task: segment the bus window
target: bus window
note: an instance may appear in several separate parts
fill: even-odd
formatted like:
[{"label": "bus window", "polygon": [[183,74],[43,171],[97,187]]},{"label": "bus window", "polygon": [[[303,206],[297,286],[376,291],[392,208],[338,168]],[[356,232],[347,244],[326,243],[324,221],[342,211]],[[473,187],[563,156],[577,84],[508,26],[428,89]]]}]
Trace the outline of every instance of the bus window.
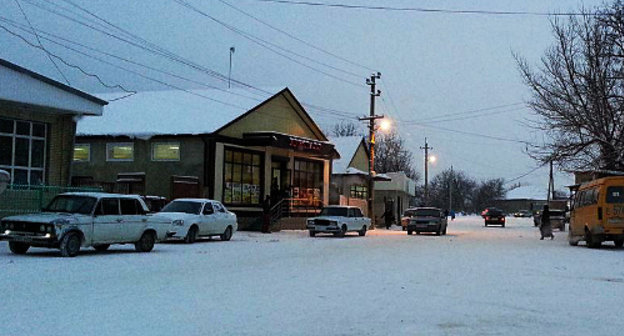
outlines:
[{"label": "bus window", "polygon": [[606,202],[609,203],[624,203],[624,187],[620,186],[609,186],[607,189]]}]

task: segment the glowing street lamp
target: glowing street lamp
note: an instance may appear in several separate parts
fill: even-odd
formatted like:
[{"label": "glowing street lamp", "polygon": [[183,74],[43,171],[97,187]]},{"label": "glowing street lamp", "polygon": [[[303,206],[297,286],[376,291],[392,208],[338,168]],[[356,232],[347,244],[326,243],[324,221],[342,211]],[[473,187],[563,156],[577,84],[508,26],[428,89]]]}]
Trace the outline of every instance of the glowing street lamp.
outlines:
[{"label": "glowing street lamp", "polygon": [[385,118],[381,120],[380,124],[379,129],[384,132],[388,132],[391,129],[392,125],[391,121],[389,119],[385,119]]},{"label": "glowing street lamp", "polygon": [[429,156],[429,162],[431,163],[435,163],[437,159],[436,156]]}]

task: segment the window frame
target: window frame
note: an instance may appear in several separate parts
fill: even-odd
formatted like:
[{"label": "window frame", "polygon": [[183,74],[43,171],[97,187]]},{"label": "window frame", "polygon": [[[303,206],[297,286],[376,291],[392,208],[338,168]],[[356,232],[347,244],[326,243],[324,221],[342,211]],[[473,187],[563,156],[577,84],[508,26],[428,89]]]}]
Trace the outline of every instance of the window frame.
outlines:
[{"label": "window frame", "polygon": [[[240,206],[244,207],[249,206],[259,206],[262,204],[264,191],[264,182],[265,178],[264,173],[265,169],[264,164],[265,152],[257,151],[236,147],[224,146],[222,168],[222,196],[223,204],[226,204],[230,206]],[[253,168],[255,167],[259,170],[258,201],[256,204],[252,200],[251,203],[244,202],[243,184],[244,168],[247,167],[252,167],[252,186],[253,184]],[[227,177],[226,166],[229,164],[232,170],[232,183],[238,183],[234,181],[234,166],[240,166],[240,178],[241,198],[240,202],[233,202],[234,198],[234,192],[233,188],[231,197],[230,202],[226,202]],[[244,162],[244,154],[251,155],[251,165]],[[234,155],[237,152],[241,154],[241,162],[235,162]],[[227,161],[227,151],[233,152],[231,161]],[[254,164],[254,155],[258,155],[258,165]]]},{"label": "window frame", "polygon": [[[33,185],[31,179],[33,172],[41,172],[41,177],[40,184],[45,184],[47,175],[48,147],[48,137],[50,133],[48,123],[37,121],[17,119],[4,117],[0,117],[0,119],[12,122],[13,129],[11,133],[4,132],[0,132],[0,136],[10,138],[12,142],[11,146],[11,160],[10,164],[0,164],[0,168],[9,172],[10,176],[10,182],[8,183],[15,184],[15,171],[26,171],[26,185]],[[25,166],[16,164],[16,148],[18,139],[23,139],[28,140],[28,164]],[[33,147],[34,141],[43,141],[43,149],[41,167],[33,167]],[[18,122],[24,123],[28,123],[29,129],[29,135],[18,134],[17,129]],[[43,136],[38,136],[34,135],[34,130],[35,124],[43,126]]]},{"label": "window frame", "polygon": [[[77,163],[91,162],[91,144],[89,143],[75,143],[72,155],[72,162]],[[85,147],[89,150],[86,151],[88,152],[87,159],[85,160],[77,160],[75,159],[75,155],[76,147],[78,147],[79,146]]]},{"label": "window frame", "polygon": [[[106,161],[109,162],[132,162],[134,161],[135,153],[135,149],[134,142],[107,142],[106,145]],[[131,146],[132,148],[132,158],[128,159],[118,159],[112,158],[109,156],[111,147],[113,147],[114,146]]]},{"label": "window frame", "polygon": [[368,199],[368,186],[362,185],[357,185],[355,184],[350,186],[349,191],[349,196],[350,198],[361,199],[365,200]]},{"label": "window frame", "polygon": [[[177,162],[181,161],[181,145],[179,141],[158,141],[156,142],[152,142],[151,145],[151,161],[160,162]],[[178,146],[177,155],[177,159],[157,159],[155,156],[155,150],[157,145],[176,145]]]}]

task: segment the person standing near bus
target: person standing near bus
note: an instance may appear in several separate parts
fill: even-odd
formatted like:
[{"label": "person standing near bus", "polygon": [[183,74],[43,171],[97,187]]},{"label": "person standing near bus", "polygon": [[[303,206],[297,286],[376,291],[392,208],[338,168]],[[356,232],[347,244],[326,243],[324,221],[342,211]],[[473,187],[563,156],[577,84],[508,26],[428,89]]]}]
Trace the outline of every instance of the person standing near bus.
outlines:
[{"label": "person standing near bus", "polygon": [[541,236],[540,240],[542,240],[546,237],[550,237],[552,241],[553,238],[554,240],[554,235],[552,231],[552,226],[550,222],[550,216],[549,207],[548,205],[544,205],[541,216],[540,223],[540,230]]}]

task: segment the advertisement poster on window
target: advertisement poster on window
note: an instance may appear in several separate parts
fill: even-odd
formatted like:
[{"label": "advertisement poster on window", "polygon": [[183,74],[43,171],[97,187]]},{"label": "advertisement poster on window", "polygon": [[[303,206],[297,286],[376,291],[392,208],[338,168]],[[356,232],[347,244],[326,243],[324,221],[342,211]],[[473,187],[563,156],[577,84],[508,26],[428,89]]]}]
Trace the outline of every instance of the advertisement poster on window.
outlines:
[{"label": "advertisement poster on window", "polygon": [[224,197],[224,202],[227,203],[232,203],[232,183],[230,182],[226,182],[225,186]]},{"label": "advertisement poster on window", "polygon": [[259,204],[260,202],[260,186],[258,185],[251,185],[251,203],[254,204]]},{"label": "advertisement poster on window", "polygon": [[241,186],[243,187],[242,194],[242,202],[246,204],[252,203],[251,202],[251,185],[246,183]]},{"label": "advertisement poster on window", "polygon": [[241,191],[241,184],[239,183],[232,183],[232,203],[241,203],[242,198]]}]

